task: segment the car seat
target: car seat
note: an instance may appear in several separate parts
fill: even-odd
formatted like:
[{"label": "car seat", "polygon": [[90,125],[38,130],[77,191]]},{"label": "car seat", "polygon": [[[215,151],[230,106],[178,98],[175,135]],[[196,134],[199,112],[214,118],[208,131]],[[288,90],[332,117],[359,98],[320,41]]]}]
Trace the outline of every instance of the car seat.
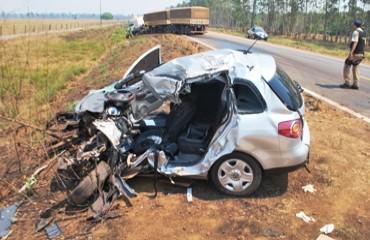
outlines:
[{"label": "car seat", "polygon": [[198,91],[204,94],[199,100],[196,104],[197,108],[193,118],[189,125],[188,129],[181,134],[177,140],[177,144],[180,152],[188,154],[195,154],[199,155],[205,152],[211,139],[219,124],[226,105],[224,100],[223,102],[221,98],[224,87],[223,83],[219,81],[215,81],[208,84],[199,85],[195,85],[194,88],[198,88]]},{"label": "car seat", "polygon": [[182,131],[188,127],[189,123],[194,116],[197,108],[195,101],[198,93],[195,90],[192,94],[186,95],[180,98],[182,103],[178,104],[174,104],[171,108],[166,120],[165,128],[159,129],[154,129],[146,131],[139,135],[135,140],[133,147],[133,149],[136,154],[140,154],[146,151],[150,146],[154,146],[168,152],[172,155],[177,151],[177,146],[176,141]]}]

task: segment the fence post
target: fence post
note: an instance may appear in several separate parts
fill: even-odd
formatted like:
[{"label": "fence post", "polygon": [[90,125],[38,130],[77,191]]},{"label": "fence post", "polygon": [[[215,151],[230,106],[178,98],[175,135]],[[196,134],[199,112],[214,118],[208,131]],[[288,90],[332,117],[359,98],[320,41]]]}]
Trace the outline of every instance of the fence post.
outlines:
[{"label": "fence post", "polygon": [[17,33],[16,32],[16,29],[14,24],[13,26],[13,34]]},{"label": "fence post", "polygon": [[2,26],[0,26],[0,38],[2,35]]}]

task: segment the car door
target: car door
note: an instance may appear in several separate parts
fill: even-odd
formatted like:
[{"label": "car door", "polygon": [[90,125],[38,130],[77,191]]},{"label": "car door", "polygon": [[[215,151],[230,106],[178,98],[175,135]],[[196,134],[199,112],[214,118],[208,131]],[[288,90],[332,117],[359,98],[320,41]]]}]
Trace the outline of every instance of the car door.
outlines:
[{"label": "car door", "polygon": [[130,75],[134,75],[144,71],[145,72],[146,72],[160,65],[161,63],[161,46],[157,45],[143,54],[134,62],[123,76],[123,79],[127,78]]},{"label": "car door", "polygon": [[257,88],[253,83],[247,80],[236,80],[233,85],[233,90],[235,97],[235,103],[236,113],[239,117],[238,126],[238,133],[236,150],[240,151],[252,156],[259,161],[263,168],[276,157],[280,157],[280,152],[279,143],[276,132],[276,127],[273,121],[272,122],[268,115],[266,102]]},{"label": "car door", "polygon": [[[101,113],[104,109],[106,98],[104,94],[115,91],[122,91],[124,87],[130,86],[136,84],[133,88],[136,95],[135,101],[132,101],[133,109],[139,119],[140,118],[147,113],[152,111],[162,104],[162,100],[157,98],[151,93],[147,91],[141,83],[141,76],[146,72],[160,65],[161,63],[161,49],[160,45],[157,45],[140,56],[130,67],[121,80],[119,80],[101,89],[95,90],[90,90],[88,95],[83,98],[77,105],[75,109],[76,113],[82,113],[86,111]],[[140,114],[140,109],[145,109],[144,112]]]}]

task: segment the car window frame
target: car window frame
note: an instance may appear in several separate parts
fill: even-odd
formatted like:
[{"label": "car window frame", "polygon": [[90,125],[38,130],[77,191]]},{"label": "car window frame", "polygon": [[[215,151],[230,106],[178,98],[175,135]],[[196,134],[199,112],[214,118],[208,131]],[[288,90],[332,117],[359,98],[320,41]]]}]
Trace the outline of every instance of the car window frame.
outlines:
[{"label": "car window frame", "polygon": [[[265,112],[267,108],[267,104],[262,95],[256,86],[251,81],[244,79],[240,78],[236,78],[238,79],[235,79],[233,84],[231,88],[233,95],[234,105],[237,112],[239,114],[247,115],[252,114],[257,114]],[[240,109],[238,106],[238,101],[234,87],[236,86],[234,85],[243,85],[249,88],[253,93],[256,98],[259,102],[260,103],[260,107],[257,111],[257,109],[248,109],[250,110]]]},{"label": "car window frame", "polygon": [[[296,82],[293,80],[291,78],[285,71],[281,66],[277,65],[275,74],[274,75],[271,79],[267,81],[265,80],[268,85],[270,88],[284,105],[288,109],[292,111],[298,111],[303,105],[304,104],[303,99]],[[289,96],[289,100],[288,102],[286,96],[290,94],[290,93],[294,93],[296,98],[297,96],[299,101],[295,101],[297,100],[291,96]],[[276,80],[277,76],[281,79],[285,80],[283,81],[279,80],[282,84],[277,85],[273,84],[278,81]],[[294,89],[294,92],[290,91]]]}]

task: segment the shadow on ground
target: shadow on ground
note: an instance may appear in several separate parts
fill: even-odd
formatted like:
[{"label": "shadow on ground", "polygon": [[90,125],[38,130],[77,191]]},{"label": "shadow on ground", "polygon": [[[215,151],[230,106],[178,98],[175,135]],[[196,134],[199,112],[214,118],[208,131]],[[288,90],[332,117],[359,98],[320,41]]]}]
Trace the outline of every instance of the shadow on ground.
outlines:
[{"label": "shadow on ground", "polygon": [[331,84],[314,84],[322,88],[331,89],[340,88],[339,85],[340,84],[335,85]]},{"label": "shadow on ground", "polygon": [[[176,184],[172,184],[167,178],[161,177],[157,179],[157,189],[159,193],[163,193],[164,195],[171,194],[186,194],[186,187],[192,187],[192,192],[194,197],[205,200],[233,199],[238,197],[231,196],[220,192],[215,188],[211,181],[177,178],[173,179]],[[283,195],[286,191],[288,187],[288,174],[286,174],[267,176],[263,178],[260,186],[256,192],[247,198],[268,198],[275,197]],[[129,180],[128,183],[138,194],[143,193],[148,193],[153,192],[153,196],[155,192],[154,183],[154,177],[136,177],[136,178]]]}]

